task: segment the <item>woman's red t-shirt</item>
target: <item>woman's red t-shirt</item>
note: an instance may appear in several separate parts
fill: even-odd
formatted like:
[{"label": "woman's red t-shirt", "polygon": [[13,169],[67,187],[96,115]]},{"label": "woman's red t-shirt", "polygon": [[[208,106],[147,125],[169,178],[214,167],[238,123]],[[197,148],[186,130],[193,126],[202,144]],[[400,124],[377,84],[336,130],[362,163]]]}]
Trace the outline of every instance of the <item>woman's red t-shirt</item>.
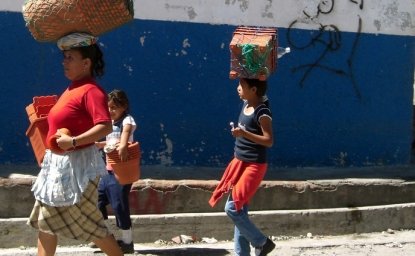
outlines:
[{"label": "woman's red t-shirt", "polygon": [[[72,136],[76,136],[85,132],[97,124],[105,122],[112,122],[109,113],[107,95],[103,89],[92,79],[84,79],[86,80],[73,81],[60,97],[55,105],[53,106],[48,115],[48,120],[49,130],[47,136],[47,140],[56,133],[59,128],[68,128]],[[84,147],[89,145],[83,145]]]}]

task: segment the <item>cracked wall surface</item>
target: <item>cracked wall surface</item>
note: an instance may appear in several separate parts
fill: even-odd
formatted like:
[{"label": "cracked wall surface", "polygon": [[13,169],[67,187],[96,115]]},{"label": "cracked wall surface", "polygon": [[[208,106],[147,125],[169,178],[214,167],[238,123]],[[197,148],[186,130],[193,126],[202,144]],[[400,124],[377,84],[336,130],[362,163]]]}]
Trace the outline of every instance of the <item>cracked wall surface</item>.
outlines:
[{"label": "cracked wall surface", "polygon": [[[386,205],[413,202],[415,198],[415,182],[408,182],[403,180],[383,179],[349,179],[351,180],[313,181],[263,181],[250,205],[250,209],[254,211],[261,210],[290,210],[336,208],[344,207],[349,208],[365,206]],[[208,205],[208,201],[218,181],[214,180],[159,180],[145,179],[134,183],[130,195],[130,203],[131,213],[140,215],[145,214],[194,213],[223,212],[226,195],[213,209]],[[0,201],[4,207],[0,208],[0,218],[21,217],[27,217],[33,207],[34,199],[30,189],[34,178],[0,179]]]}]

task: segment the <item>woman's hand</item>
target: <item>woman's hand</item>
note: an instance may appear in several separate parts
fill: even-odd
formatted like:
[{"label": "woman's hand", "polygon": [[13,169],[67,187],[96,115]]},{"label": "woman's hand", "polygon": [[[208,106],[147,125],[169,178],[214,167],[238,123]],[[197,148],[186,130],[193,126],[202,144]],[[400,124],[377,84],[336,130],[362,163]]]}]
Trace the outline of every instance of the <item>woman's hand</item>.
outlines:
[{"label": "woman's hand", "polygon": [[64,150],[67,151],[71,149],[73,149],[73,138],[70,136],[66,134],[61,132],[58,130],[55,135],[56,139],[56,141],[59,147]]}]

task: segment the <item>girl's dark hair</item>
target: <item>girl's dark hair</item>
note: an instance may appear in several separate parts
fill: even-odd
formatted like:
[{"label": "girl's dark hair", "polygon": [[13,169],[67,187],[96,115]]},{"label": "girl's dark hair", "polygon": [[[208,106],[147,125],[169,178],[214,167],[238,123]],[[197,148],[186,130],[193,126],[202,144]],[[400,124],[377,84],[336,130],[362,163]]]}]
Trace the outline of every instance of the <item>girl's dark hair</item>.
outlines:
[{"label": "girl's dark hair", "polygon": [[89,58],[90,59],[92,63],[90,73],[95,77],[102,77],[104,74],[104,70],[105,64],[103,58],[103,54],[98,45],[97,44],[93,44],[93,45],[82,47],[72,48],[79,51],[84,59]]},{"label": "girl's dark hair", "polygon": [[127,96],[125,92],[121,90],[115,89],[109,93],[108,96],[108,101],[110,101],[112,100],[116,106],[124,107],[126,109],[125,112],[128,113],[129,109],[129,101]]},{"label": "girl's dark hair", "polygon": [[256,93],[258,97],[261,97],[265,95],[267,90],[267,81],[262,81],[258,79],[240,78],[240,80],[244,81],[248,86],[249,88],[256,87],[257,89]]}]

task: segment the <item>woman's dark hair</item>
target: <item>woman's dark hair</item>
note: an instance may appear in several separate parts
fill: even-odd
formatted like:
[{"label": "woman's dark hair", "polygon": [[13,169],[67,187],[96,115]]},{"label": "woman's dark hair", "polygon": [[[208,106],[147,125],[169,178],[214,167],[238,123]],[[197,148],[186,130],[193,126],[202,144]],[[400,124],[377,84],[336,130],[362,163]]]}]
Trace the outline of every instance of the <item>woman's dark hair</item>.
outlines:
[{"label": "woman's dark hair", "polygon": [[257,89],[256,93],[258,97],[261,97],[265,95],[267,90],[267,81],[262,81],[258,79],[240,78],[240,80],[245,82],[248,86],[249,88],[256,87]]},{"label": "woman's dark hair", "polygon": [[86,47],[82,47],[72,48],[79,51],[84,59],[89,58],[90,59],[92,63],[90,73],[95,77],[102,77],[104,74],[104,70],[105,64],[103,58],[103,54],[98,45],[94,44]]},{"label": "woman's dark hair", "polygon": [[127,96],[125,92],[121,90],[115,89],[109,93],[108,96],[108,101],[110,101],[112,100],[115,105],[120,107],[124,107],[126,109],[125,112],[128,113],[129,109],[129,101]]}]

